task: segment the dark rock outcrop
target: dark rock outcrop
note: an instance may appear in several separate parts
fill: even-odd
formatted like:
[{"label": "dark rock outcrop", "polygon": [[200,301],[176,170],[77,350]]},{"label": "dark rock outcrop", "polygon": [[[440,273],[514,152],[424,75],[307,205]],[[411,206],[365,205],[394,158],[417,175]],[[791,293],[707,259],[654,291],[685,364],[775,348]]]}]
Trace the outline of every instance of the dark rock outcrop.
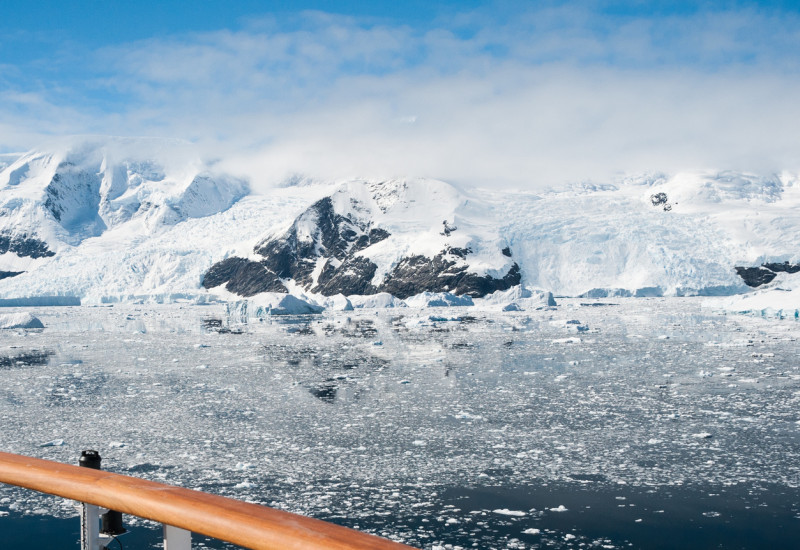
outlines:
[{"label": "dark rock outcrop", "polygon": [[763,267],[776,273],[780,272],[784,272],[792,274],[800,272],[800,264],[791,264],[787,261],[782,263],[766,263],[762,264]]},{"label": "dark rock outcrop", "polygon": [[9,233],[0,233],[0,254],[11,252],[21,257],[30,257],[35,259],[45,257],[51,257],[56,255],[50,250],[45,242],[34,237],[31,237],[26,234],[18,235],[13,235]]},{"label": "dark rock outcrop", "polygon": [[791,264],[787,262],[781,263],[765,263],[757,267],[746,267],[736,266],[735,269],[738,274],[749,287],[757,287],[771,282],[777,275],[777,273],[787,273],[792,274],[800,272],[800,264]]},{"label": "dark rock outcrop", "polygon": [[465,258],[470,250],[458,249],[449,249],[431,258],[419,255],[403,259],[387,277],[383,284],[379,286],[378,291],[387,292],[399,298],[404,299],[422,292],[450,292],[457,295],[468,295],[475,298],[500,290],[505,290],[520,283],[521,277],[519,266],[515,263],[504,277],[500,279],[469,273],[467,264],[459,262],[455,258]]}]

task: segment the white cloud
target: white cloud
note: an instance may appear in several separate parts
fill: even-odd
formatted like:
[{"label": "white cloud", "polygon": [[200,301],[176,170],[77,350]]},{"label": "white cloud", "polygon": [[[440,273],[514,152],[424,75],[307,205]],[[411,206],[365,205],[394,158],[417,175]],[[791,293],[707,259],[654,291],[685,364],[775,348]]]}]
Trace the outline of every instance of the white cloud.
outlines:
[{"label": "white cloud", "polygon": [[[0,107],[3,120],[13,120],[19,135],[98,132],[127,135],[162,135],[193,139],[259,185],[274,184],[290,174],[303,173],[318,177],[421,175],[477,185],[540,186],[581,179],[603,180],[620,171],[667,170],[703,168],[800,171],[798,129],[800,110],[794,93],[800,83],[798,17],[745,10],[660,18],[604,16],[577,5],[507,15],[485,10],[462,14],[452,27],[423,30],[321,14],[308,14],[287,31],[271,20],[252,22],[245,28],[143,41],[99,52],[87,87],[116,97],[120,107],[112,112],[76,105],[60,105],[53,93],[35,96],[41,106]],[[0,143],[11,143],[8,127],[0,127]]]}]

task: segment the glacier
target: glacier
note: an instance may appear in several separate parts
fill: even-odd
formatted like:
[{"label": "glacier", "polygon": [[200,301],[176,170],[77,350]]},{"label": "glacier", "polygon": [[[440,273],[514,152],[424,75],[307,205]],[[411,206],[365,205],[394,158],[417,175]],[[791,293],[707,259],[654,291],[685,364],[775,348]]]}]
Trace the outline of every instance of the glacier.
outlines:
[{"label": "glacier", "polygon": [[[415,257],[437,266],[493,280],[509,277],[515,265],[519,272],[506,283],[529,292],[552,292],[553,296],[618,297],[771,295],[768,289],[754,294],[734,269],[772,262],[799,262],[796,244],[800,239],[800,188],[797,175],[784,172],[765,175],[730,171],[701,171],[627,176],[603,183],[589,182],[536,191],[471,188],[423,178],[289,183],[285,186],[254,191],[250,183],[219,171],[187,142],[156,139],[87,137],[59,141],[36,151],[3,157],[4,168],[0,173],[0,300],[76,301],[86,304],[130,302],[210,302],[248,297],[219,286],[205,289],[204,280],[211,266],[236,258],[257,263],[265,258],[254,252],[289,229],[319,246],[312,233],[318,229],[306,213],[312,205],[328,200],[342,217],[359,222],[349,228],[379,228],[389,235],[341,258],[318,256],[298,278],[280,278],[281,291],[323,308],[328,297],[347,290],[353,304],[392,304],[386,300],[369,300],[357,296],[385,291],[402,299],[427,291],[483,296],[466,287],[392,286],[384,282]],[[325,288],[321,280],[351,281],[366,260],[375,269],[368,286],[355,289],[343,284]],[[785,310],[800,306],[790,293],[783,292]],[[759,311],[757,304],[738,309]]]}]

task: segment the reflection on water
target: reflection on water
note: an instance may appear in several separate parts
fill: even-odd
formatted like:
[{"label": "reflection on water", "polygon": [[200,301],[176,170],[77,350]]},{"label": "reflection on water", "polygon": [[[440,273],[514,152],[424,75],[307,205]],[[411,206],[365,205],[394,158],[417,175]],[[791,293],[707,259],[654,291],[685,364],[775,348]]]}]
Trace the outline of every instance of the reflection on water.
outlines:
[{"label": "reflection on water", "polygon": [[54,352],[50,350],[33,350],[29,351],[8,355],[0,355],[0,369],[6,369],[31,366],[37,366],[46,365]]}]

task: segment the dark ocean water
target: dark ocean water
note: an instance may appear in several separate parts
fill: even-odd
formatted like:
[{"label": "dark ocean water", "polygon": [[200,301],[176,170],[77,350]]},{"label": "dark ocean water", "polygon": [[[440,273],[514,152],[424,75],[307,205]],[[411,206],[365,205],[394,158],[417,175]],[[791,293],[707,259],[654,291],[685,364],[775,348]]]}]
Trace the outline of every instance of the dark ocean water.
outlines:
[{"label": "dark ocean water", "polygon": [[[547,484],[535,487],[444,488],[441,493],[441,505],[455,521],[440,521],[436,534],[454,547],[477,548],[620,548],[705,550],[713,548],[732,549],[797,548],[800,538],[800,490],[777,486],[711,488],[695,487],[646,488],[615,486],[590,480],[572,484]],[[11,514],[0,519],[1,548],[79,548],[79,517],[63,519],[33,515]],[[162,535],[161,526],[126,517],[127,533],[110,545],[110,549],[161,548]],[[362,517],[357,523],[359,528],[374,531],[390,528],[397,518],[375,516],[372,520]],[[430,517],[400,518],[404,530],[430,531]],[[194,535],[193,548],[238,548],[232,545]],[[338,523],[353,526],[353,522],[345,520]]]}]

